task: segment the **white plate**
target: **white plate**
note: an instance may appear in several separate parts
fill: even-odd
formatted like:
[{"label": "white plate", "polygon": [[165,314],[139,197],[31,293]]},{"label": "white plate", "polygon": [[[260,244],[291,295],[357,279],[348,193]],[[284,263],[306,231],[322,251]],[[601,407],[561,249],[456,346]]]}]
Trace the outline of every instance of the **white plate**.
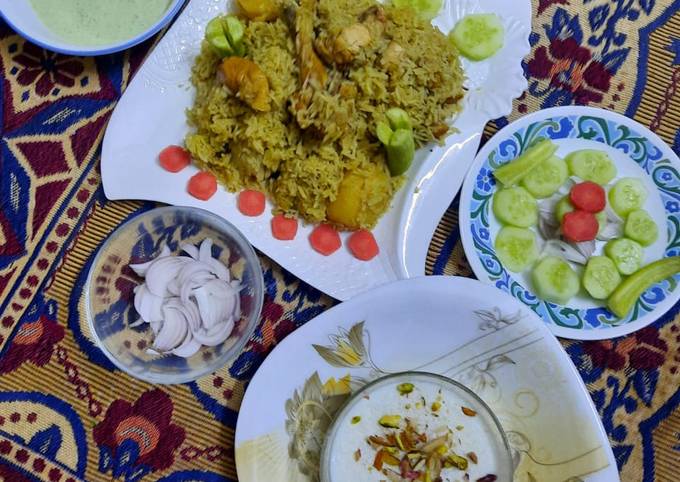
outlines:
[{"label": "white plate", "polygon": [[[478,278],[510,293],[538,313],[555,335],[568,338],[590,340],[622,336],[644,327],[655,321],[680,299],[680,290],[677,285],[680,274],[651,288],[644,294],[627,317],[619,320],[600,303],[583,293],[571,300],[568,307],[542,301],[532,292],[529,271],[520,274],[508,272],[496,257],[493,242],[500,226],[491,212],[491,199],[497,187],[491,174],[497,166],[511,160],[533,140],[539,137],[550,137],[559,147],[557,153],[561,158],[578,149],[598,149],[606,151],[615,162],[618,172],[617,178],[636,177],[643,181],[649,194],[644,207],[659,225],[659,239],[645,250],[644,264],[669,256],[679,255],[680,242],[680,161],[673,151],[656,135],[640,124],[626,117],[601,109],[571,106],[549,109],[525,116],[502,129],[482,148],[469,172],[461,195],[460,216],[461,235],[467,259]],[[599,242],[595,254],[600,254],[605,243]]]},{"label": "white plate", "polygon": [[517,466],[515,481],[563,482],[567,480],[598,482],[619,481],[615,460],[597,413],[575,368],[555,338],[531,310],[504,293],[474,280],[455,277],[424,277],[397,282],[374,290],[333,308],[288,336],[266,359],[250,383],[240,410],[235,439],[235,449],[238,477],[241,482],[281,481],[310,482],[315,480],[313,462],[305,475],[299,470],[307,466],[299,454],[307,452],[307,460],[315,460],[330,418],[308,403],[298,411],[301,402],[312,399],[331,413],[347,398],[347,394],[332,396],[322,388],[332,378],[337,381],[349,375],[352,390],[386,373],[413,370],[429,371],[449,376],[473,389],[495,412],[508,436]]},{"label": "white plate", "polygon": [[205,26],[211,18],[233,6],[225,0],[193,0],[154,50],[127,89],[112,116],[104,138],[101,166],[104,189],[108,199],[143,199],[204,208],[226,218],[240,229],[252,244],[295,275],[335,298],[344,300],[375,286],[397,279],[423,274],[428,246],[437,224],[457,192],[478,148],[483,128],[487,121],[510,112],[513,100],[527,88],[520,61],[529,53],[528,37],[531,25],[531,3],[527,0],[446,0],[444,9],[434,23],[447,33],[464,14],[475,12],[496,12],[503,20],[507,31],[505,47],[491,59],[477,63],[464,62],[469,91],[462,111],[453,124],[460,131],[447,139],[444,146],[428,146],[418,152],[408,182],[395,197],[391,208],[383,217],[374,231],[382,253],[370,262],[359,262],[344,248],[327,258],[311,249],[307,238],[312,226],[302,226],[295,241],[283,242],[273,239],[270,230],[271,211],[255,219],[242,216],[236,208],[236,196],[222,188],[207,202],[198,201],[186,192],[187,181],[197,171],[193,166],[177,174],[168,173],[158,165],[157,156],[161,149],[170,144],[181,144],[190,127],[186,123],[185,110],[193,104],[194,90],[189,81],[191,67],[199,49]]}]

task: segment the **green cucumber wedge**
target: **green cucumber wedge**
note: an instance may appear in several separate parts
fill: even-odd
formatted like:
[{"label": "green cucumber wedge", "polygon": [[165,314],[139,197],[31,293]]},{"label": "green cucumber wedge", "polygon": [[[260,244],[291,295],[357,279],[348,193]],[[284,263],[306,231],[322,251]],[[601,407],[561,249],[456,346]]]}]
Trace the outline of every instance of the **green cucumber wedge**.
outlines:
[{"label": "green cucumber wedge", "polygon": [[530,172],[547,159],[554,155],[557,150],[557,146],[547,139],[542,139],[530,147],[522,154],[512,161],[498,168],[494,172],[494,177],[505,186],[509,187],[517,184]]},{"label": "green cucumber wedge", "polygon": [[494,244],[496,254],[503,265],[509,270],[513,272],[521,272],[530,267],[537,260],[539,253],[535,234],[532,230],[510,226],[506,226],[501,229],[496,237]]},{"label": "green cucumber wedge", "polygon": [[574,296],[578,293],[580,286],[579,278],[566,261],[561,258],[554,256],[547,256],[539,261],[534,268],[532,274],[532,282],[537,295],[544,300],[555,303],[564,305]]},{"label": "green cucumber wedge", "polygon": [[583,274],[583,285],[587,292],[595,299],[607,299],[612,292],[616,289],[621,282],[621,277],[614,262],[606,256],[594,256],[589,259]]},{"label": "green cucumber wedge", "polygon": [[610,297],[607,306],[614,314],[620,318],[624,318],[630,311],[643,293],[652,286],[680,272],[680,256],[675,256],[662,259],[652,263],[642,268],[623,281]]},{"label": "green cucumber wedge", "polygon": [[522,228],[526,228],[535,225],[538,219],[538,210],[536,200],[531,196],[527,190],[521,187],[512,187],[497,191],[493,198],[493,211],[498,220],[503,224],[510,225]]},{"label": "green cucumber wedge", "polygon": [[555,193],[568,178],[568,170],[567,165],[564,160],[556,156],[552,156],[541,163],[524,177],[521,184],[536,198],[546,198]]}]

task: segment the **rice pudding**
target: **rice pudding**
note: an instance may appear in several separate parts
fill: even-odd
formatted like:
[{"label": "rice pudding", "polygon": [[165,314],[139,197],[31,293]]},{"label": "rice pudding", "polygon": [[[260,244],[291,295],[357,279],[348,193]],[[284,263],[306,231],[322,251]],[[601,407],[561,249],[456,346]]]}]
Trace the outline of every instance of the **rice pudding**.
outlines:
[{"label": "rice pudding", "polygon": [[322,459],[322,482],[368,481],[487,482],[499,481],[508,482],[512,479],[511,461],[505,437],[496,419],[481,400],[466,388],[444,377],[431,374],[414,372],[388,376],[370,384],[355,395],[339,414],[328,435]]}]

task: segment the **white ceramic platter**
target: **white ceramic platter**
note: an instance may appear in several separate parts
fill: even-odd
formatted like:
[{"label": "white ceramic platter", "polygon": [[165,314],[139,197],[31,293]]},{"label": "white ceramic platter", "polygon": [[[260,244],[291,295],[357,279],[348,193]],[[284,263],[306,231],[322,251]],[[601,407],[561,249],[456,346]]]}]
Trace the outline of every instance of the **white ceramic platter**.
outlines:
[{"label": "white ceramic platter", "polygon": [[199,49],[205,26],[212,17],[233,8],[232,2],[223,0],[192,0],[149,57],[127,89],[112,116],[104,138],[101,165],[104,189],[108,199],[142,199],[204,208],[226,218],[240,229],[253,245],[292,273],[333,297],[344,300],[375,286],[397,279],[423,274],[428,246],[437,224],[457,192],[478,148],[483,128],[487,121],[509,113],[514,99],[527,88],[520,61],[529,53],[528,37],[531,27],[531,3],[527,0],[446,0],[443,10],[433,23],[444,32],[449,32],[458,20],[467,13],[494,12],[502,18],[506,29],[506,41],[502,50],[489,60],[477,63],[463,62],[469,90],[461,114],[452,122],[458,132],[447,139],[445,145],[426,146],[418,152],[407,183],[396,196],[391,207],[373,231],[382,253],[370,262],[358,261],[344,248],[327,258],[311,249],[307,238],[313,226],[303,226],[293,242],[283,242],[273,239],[270,229],[271,210],[255,219],[242,216],[236,208],[236,195],[221,188],[208,202],[198,201],[186,192],[187,181],[197,171],[193,166],[177,174],[168,173],[159,166],[157,156],[161,149],[171,144],[181,144],[190,127],[186,123],[185,110],[193,104],[194,90],[189,81],[191,67]]},{"label": "white ceramic platter", "polygon": [[[525,116],[502,129],[481,149],[467,176],[461,196],[460,209],[461,235],[466,255],[477,277],[511,294],[539,314],[555,335],[568,338],[589,340],[622,336],[644,327],[655,321],[680,299],[680,274],[647,290],[626,318],[618,319],[599,302],[584,294],[577,296],[565,307],[538,299],[531,286],[529,271],[519,274],[507,271],[495,255],[494,240],[501,227],[491,212],[491,200],[497,189],[492,173],[495,168],[513,159],[534,140],[541,137],[551,138],[559,147],[557,154],[560,158],[578,149],[597,149],[606,151],[615,163],[618,173],[614,181],[623,177],[636,177],[643,181],[648,194],[644,209],[648,211],[659,227],[659,239],[644,250],[644,265],[667,256],[680,255],[680,161],[673,151],[656,135],[643,126],[624,116],[596,108],[569,106],[549,109]],[[604,243],[599,241],[595,254],[601,254]]]},{"label": "white ceramic platter", "polygon": [[462,383],[477,393],[497,415],[509,439],[516,468],[515,482],[562,482],[567,481],[614,482],[619,480],[614,457],[598,416],[577,371],[560,345],[541,321],[529,308],[495,288],[467,278],[449,277],[423,277],[397,282],[378,288],[329,310],[288,336],[265,360],[248,387],[237,422],[235,448],[238,477],[241,482],[275,481],[316,482],[318,457],[331,416],[353,391],[369,381],[388,373],[416,370],[442,374]]}]

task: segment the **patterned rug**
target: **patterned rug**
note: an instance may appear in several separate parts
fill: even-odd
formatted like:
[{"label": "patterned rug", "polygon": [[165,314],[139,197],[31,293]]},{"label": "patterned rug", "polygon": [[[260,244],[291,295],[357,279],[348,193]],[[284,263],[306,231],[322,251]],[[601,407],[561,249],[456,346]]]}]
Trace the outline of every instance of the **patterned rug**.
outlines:
[{"label": "patterned rug", "polygon": [[[239,405],[247,383],[269,351],[288,334],[335,303],[262,256],[267,294],[261,324],[246,350],[232,365],[194,383],[156,389],[117,371],[93,345],[85,325],[82,300],[85,277],[96,248],[120,222],[154,206],[148,203],[106,201],[98,174],[99,147],[104,127],[117,100],[152,45],[152,41],[125,53],[94,59],[71,58],[50,53],[29,44],[0,22],[1,121],[0,172],[0,481],[142,480],[236,480],[232,441]],[[622,112],[651,128],[680,153],[680,2],[676,0],[534,0],[533,50],[524,63],[530,88],[516,103],[513,114],[489,124],[486,135],[525,113],[556,105],[587,104]],[[623,481],[677,481],[680,465],[680,325],[677,306],[656,324],[625,338],[599,342],[563,342],[586,383],[611,441]],[[430,249],[427,266],[429,273],[471,275],[460,244],[455,201],[439,226]]]}]

